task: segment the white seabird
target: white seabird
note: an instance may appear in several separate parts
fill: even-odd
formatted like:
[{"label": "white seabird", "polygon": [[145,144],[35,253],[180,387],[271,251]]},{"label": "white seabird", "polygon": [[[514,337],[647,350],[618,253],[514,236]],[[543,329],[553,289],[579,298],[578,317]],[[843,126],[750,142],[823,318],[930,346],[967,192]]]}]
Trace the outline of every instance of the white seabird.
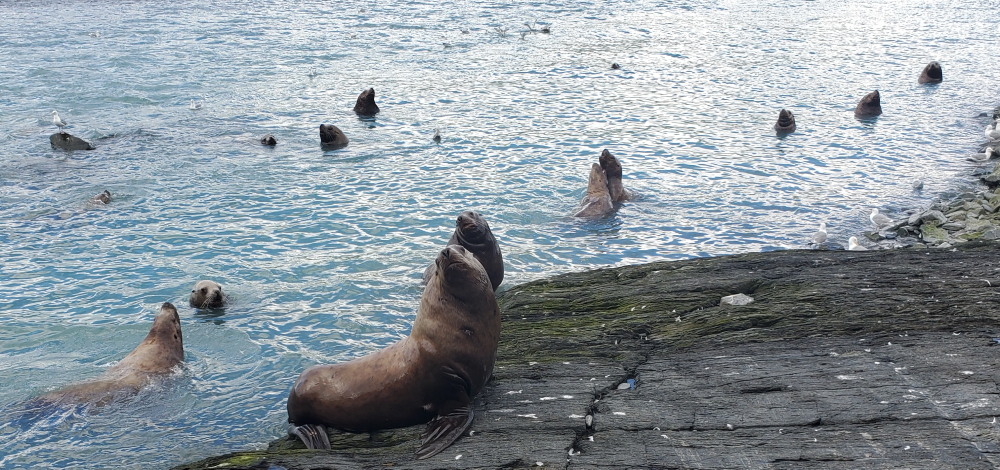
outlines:
[{"label": "white seabird", "polygon": [[1000,140],[1000,129],[997,128],[998,121],[994,121],[986,127],[984,133],[986,137],[991,140]]},{"label": "white seabird", "polygon": [[883,214],[880,214],[877,208],[873,208],[871,213],[869,217],[870,221],[878,228],[892,224],[892,220],[888,217]]},{"label": "white seabird", "polygon": [[997,156],[997,152],[994,148],[987,147],[984,152],[972,154],[969,159],[974,162],[985,162]]},{"label": "white seabird", "polygon": [[189,105],[189,109],[192,110],[197,110],[202,108],[202,103],[199,101],[195,100],[191,100]]},{"label": "white seabird", "polygon": [[52,117],[52,123],[56,126],[62,131],[65,126],[66,128],[67,124],[54,109],[51,113]]},{"label": "white seabird", "polygon": [[851,236],[848,241],[848,251],[866,251],[867,248],[860,244],[856,236]]},{"label": "white seabird", "polygon": [[825,222],[821,222],[819,228],[812,236],[812,240],[814,244],[818,245],[824,243],[827,239],[827,235],[826,226]]}]

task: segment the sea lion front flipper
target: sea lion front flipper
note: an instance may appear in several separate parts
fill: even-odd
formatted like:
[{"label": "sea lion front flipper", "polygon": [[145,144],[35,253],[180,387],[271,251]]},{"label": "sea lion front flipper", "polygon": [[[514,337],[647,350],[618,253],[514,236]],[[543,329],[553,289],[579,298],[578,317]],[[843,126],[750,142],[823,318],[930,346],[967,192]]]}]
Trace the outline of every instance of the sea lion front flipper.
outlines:
[{"label": "sea lion front flipper", "polygon": [[416,452],[417,459],[425,459],[435,455],[448,447],[462,435],[471,425],[474,415],[468,404],[454,409],[445,415],[439,415],[429,422],[422,436],[420,448]]},{"label": "sea lion front flipper", "polygon": [[309,449],[316,449],[331,450],[329,438],[326,432],[325,426],[313,424],[305,424],[300,426],[290,425],[288,430],[289,434],[297,436]]}]

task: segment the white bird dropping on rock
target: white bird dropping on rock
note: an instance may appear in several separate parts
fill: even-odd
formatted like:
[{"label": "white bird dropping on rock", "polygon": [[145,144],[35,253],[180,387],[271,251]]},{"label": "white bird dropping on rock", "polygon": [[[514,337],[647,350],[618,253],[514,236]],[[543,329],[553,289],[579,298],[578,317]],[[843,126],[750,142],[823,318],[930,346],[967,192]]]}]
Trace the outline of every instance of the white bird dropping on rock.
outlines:
[{"label": "white bird dropping on rock", "polygon": [[858,238],[855,236],[851,236],[848,241],[848,251],[865,251],[868,249],[863,246],[858,242]]},{"label": "white bird dropping on rock", "polygon": [[812,235],[812,242],[818,245],[824,243],[827,239],[827,235],[826,226],[825,222],[821,222],[818,230]]},{"label": "white bird dropping on rock", "polygon": [[741,293],[723,297],[722,297],[720,301],[720,306],[729,305],[739,306],[746,305],[751,303],[755,300],[751,297]]},{"label": "white bird dropping on rock", "polygon": [[873,208],[871,213],[869,217],[870,221],[878,228],[889,225],[892,223],[891,219],[883,214],[880,214],[877,208]]},{"label": "white bird dropping on rock", "polygon": [[51,113],[52,117],[52,123],[56,126],[62,131],[65,126],[66,128],[67,124],[54,109]]}]

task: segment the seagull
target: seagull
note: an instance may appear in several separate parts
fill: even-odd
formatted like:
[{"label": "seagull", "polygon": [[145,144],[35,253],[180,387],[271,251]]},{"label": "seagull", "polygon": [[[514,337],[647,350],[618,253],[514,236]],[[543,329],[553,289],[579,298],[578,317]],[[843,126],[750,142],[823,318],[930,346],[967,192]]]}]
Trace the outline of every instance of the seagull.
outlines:
[{"label": "seagull", "polygon": [[821,222],[819,228],[812,236],[813,243],[817,245],[824,243],[826,241],[827,237],[826,225],[825,222]]},{"label": "seagull", "polygon": [[981,153],[975,153],[970,156],[969,160],[975,162],[985,162],[993,158],[998,155],[996,149],[988,147]]},{"label": "seagull", "polygon": [[880,214],[877,208],[873,208],[871,213],[869,217],[870,221],[878,228],[892,224],[892,220],[888,217],[883,214]]},{"label": "seagull", "polygon": [[52,123],[56,126],[62,131],[65,126],[66,128],[67,124],[58,114],[54,109],[51,113],[52,117]]},{"label": "seagull", "polygon": [[1000,129],[997,128],[998,121],[994,121],[986,127],[984,133],[986,137],[991,140],[1000,140]]},{"label": "seagull", "polygon": [[189,109],[192,110],[197,110],[202,108],[202,104],[200,101],[192,100],[191,100],[189,104]]},{"label": "seagull", "polygon": [[917,179],[912,182],[912,186],[915,191],[919,191],[923,189],[924,185],[924,184],[923,180]]},{"label": "seagull", "polygon": [[851,236],[848,241],[848,251],[867,251],[867,248],[860,244],[856,236]]}]

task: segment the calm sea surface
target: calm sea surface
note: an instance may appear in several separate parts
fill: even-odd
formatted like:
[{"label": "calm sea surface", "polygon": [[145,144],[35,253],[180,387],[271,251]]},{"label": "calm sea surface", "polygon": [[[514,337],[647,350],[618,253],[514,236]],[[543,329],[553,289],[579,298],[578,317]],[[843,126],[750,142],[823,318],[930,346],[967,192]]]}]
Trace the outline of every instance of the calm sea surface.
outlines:
[{"label": "calm sea surface", "polygon": [[[421,291],[419,276],[448,238],[458,212],[473,208],[487,217],[504,251],[508,286],[563,272],[648,261],[802,247],[822,220],[836,244],[867,229],[870,207],[898,217],[968,183],[974,165],[963,160],[983,139],[984,117],[1000,98],[995,66],[1000,36],[995,1],[862,0],[526,2],[80,1],[0,1],[0,401],[0,467],[161,468],[230,450],[259,448],[285,432],[287,390],[309,364],[350,360],[407,335]],[[139,343],[165,300],[179,305],[187,354],[185,366],[164,385],[144,390],[139,399],[95,412],[61,410],[28,419],[17,412],[25,400],[61,385],[95,377]],[[642,195],[609,219],[586,222],[569,217],[583,194],[590,165],[605,147],[621,158],[626,186]],[[206,315],[187,306],[186,294],[198,279],[215,279],[233,296],[225,315]],[[53,109],[98,150],[69,153],[49,148]],[[860,96],[880,89],[885,114],[873,122],[855,121],[852,111]],[[374,121],[359,120],[351,111],[358,92],[374,86],[382,112]],[[352,140],[343,150],[323,151],[317,143],[320,123],[337,124]],[[770,129],[782,107],[794,111],[800,131],[782,140]],[[931,59],[943,63],[945,83],[920,87],[915,78]],[[86,202],[105,188],[115,197],[108,207]],[[280,141],[274,149],[257,143],[268,132]],[[550,25],[552,34],[532,33],[526,25]],[[910,188],[916,177],[927,181],[922,193]]]}]

